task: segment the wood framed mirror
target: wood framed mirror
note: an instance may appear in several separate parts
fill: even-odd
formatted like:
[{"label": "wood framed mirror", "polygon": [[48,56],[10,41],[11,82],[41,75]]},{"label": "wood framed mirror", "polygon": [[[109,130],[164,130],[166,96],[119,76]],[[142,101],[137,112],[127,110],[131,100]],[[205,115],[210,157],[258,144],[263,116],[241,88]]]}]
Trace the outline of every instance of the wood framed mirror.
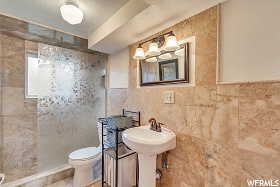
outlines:
[{"label": "wood framed mirror", "polygon": [[140,60],[140,86],[150,86],[168,84],[189,83],[189,43],[181,44],[179,49],[174,51],[162,51],[160,55],[156,56],[150,56],[143,60]]}]

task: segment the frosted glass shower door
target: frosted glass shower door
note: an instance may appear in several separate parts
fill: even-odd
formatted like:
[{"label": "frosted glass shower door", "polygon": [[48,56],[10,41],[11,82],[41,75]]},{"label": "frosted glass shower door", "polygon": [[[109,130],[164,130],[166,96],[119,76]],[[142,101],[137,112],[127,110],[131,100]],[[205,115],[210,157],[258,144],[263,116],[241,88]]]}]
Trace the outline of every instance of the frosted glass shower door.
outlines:
[{"label": "frosted glass shower door", "polygon": [[38,165],[40,171],[54,168],[66,163],[68,159],[68,154],[74,150],[80,148],[92,146],[99,146],[98,137],[96,124],[97,118],[105,116],[105,90],[103,74],[105,67],[106,56],[95,55],[43,44],[39,44],[39,80],[40,84],[38,100],[38,126],[39,130],[38,145]]}]

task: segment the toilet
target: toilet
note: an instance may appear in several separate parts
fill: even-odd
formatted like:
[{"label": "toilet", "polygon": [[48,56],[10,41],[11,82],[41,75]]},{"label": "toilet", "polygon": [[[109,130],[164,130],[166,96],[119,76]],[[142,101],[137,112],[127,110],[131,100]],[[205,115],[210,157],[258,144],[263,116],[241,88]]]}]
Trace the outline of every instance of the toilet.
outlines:
[{"label": "toilet", "polygon": [[[95,177],[92,177],[97,175],[92,172],[97,172],[93,170],[94,166],[98,164],[101,160],[102,154],[101,146],[97,146],[99,147],[91,147],[83,148],[76,150],[69,154],[68,159],[69,164],[73,166],[75,170],[74,173],[73,183],[73,187],[84,187],[93,182],[94,178]],[[99,140],[101,143],[101,123],[97,125],[98,128]]]}]

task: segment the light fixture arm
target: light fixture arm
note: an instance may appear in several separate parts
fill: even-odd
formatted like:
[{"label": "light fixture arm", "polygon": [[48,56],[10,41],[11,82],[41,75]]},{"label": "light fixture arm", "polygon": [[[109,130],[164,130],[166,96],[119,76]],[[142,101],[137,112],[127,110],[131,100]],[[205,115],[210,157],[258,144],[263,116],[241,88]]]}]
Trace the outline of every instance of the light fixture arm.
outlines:
[{"label": "light fixture arm", "polygon": [[[176,37],[175,36],[173,32],[174,31],[170,31],[165,33],[159,35],[159,36],[153,38],[140,43],[139,44],[135,51],[134,59],[141,60],[145,59],[146,57],[146,55],[143,48],[142,49],[142,45],[146,43],[151,42],[149,46],[148,56],[156,56],[160,54],[161,47],[165,44],[165,49],[167,49],[167,51],[173,51],[179,48]],[[167,38],[164,37],[168,34]]]}]

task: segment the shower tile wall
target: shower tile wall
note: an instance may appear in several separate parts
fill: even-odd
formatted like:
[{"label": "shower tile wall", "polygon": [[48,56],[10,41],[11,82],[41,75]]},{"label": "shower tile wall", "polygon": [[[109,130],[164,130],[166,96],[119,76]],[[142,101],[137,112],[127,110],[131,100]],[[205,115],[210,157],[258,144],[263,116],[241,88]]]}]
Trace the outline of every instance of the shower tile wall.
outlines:
[{"label": "shower tile wall", "polygon": [[[25,99],[25,50],[38,50],[38,43],[30,42],[18,38],[2,34],[0,36],[0,107],[0,173],[5,173],[7,177],[5,182],[13,181],[20,178],[31,175],[50,168],[56,167],[67,162],[68,153],[75,149],[87,146],[96,146],[98,141],[95,123],[97,117],[104,117],[105,113],[105,101],[104,72],[107,56],[98,54],[90,54],[82,52],[77,52],[84,61],[80,64],[84,65],[79,70],[81,82],[76,81],[77,84],[73,92],[81,95],[75,98],[85,104],[75,105],[68,107],[72,103],[67,102],[63,104],[64,100],[58,100],[60,103],[52,104],[41,96],[37,104],[37,99]],[[69,56],[75,55],[76,51],[59,48],[62,51],[66,51]],[[56,98],[51,95],[51,99]],[[59,116],[61,118],[54,118]]]},{"label": "shower tile wall", "polygon": [[[173,26],[162,32],[173,30],[179,40],[192,36],[196,36],[196,72],[195,79],[197,84],[193,87],[159,87],[151,88],[147,87],[137,88],[137,63],[133,58],[133,54],[138,44],[130,45],[129,87],[126,91],[122,89],[110,89],[107,96],[110,100],[107,112],[121,111],[121,108],[126,107],[131,110],[137,110],[141,111],[142,122],[147,124],[150,117],[154,117],[164,123],[177,134],[177,148],[169,153],[169,166],[167,170],[163,169],[163,177],[161,181],[161,187],[235,187],[248,187],[246,179],[280,179],[280,145],[279,141],[280,135],[279,127],[280,115],[280,83],[250,83],[227,85],[216,85],[217,34],[217,26],[218,20],[217,7],[213,7]],[[166,90],[174,90],[176,103],[169,105],[163,104],[163,98],[162,93]]]},{"label": "shower tile wall", "polygon": [[37,112],[37,105],[36,100],[29,99],[25,99],[24,92],[25,66],[25,41],[17,38],[0,34],[1,50],[1,102],[1,131],[2,149],[1,153],[2,157],[0,161],[1,165],[1,171],[7,175],[6,182],[36,173],[37,162],[36,151],[37,147],[36,143],[37,137],[37,122],[36,118]]}]

